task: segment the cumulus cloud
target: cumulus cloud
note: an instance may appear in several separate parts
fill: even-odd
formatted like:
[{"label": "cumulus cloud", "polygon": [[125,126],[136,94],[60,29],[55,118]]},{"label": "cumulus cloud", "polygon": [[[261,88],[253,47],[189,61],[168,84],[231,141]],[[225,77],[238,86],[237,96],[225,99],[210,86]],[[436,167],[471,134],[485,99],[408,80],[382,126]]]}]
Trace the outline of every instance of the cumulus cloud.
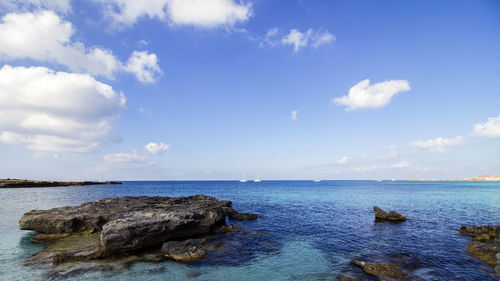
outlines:
[{"label": "cumulus cloud", "polygon": [[0,124],[0,142],[23,145],[34,151],[46,151],[87,152],[96,148],[99,144],[107,139],[107,135],[113,127],[115,118],[125,109],[126,97],[121,93],[115,92],[111,86],[97,81],[88,74],[57,72],[44,67],[13,67],[5,64],[0,70]]},{"label": "cumulus cloud", "polygon": [[450,138],[444,138],[438,137],[438,138],[425,141],[415,141],[410,143],[411,146],[416,148],[430,150],[428,151],[435,152],[445,152],[447,147],[461,145],[465,143],[464,137],[460,136],[456,136],[458,137]]},{"label": "cumulus cloud", "polygon": [[297,118],[298,111],[297,110],[293,110],[291,113],[291,120],[295,121]]},{"label": "cumulus cloud", "polygon": [[252,14],[252,7],[251,3],[237,2],[233,0],[144,0],[140,1],[118,0],[96,0],[104,5],[105,15],[111,19],[115,27],[131,26],[137,22],[139,18],[146,17],[166,21],[173,25],[188,25],[206,28],[211,28],[221,26],[233,26],[239,22],[244,22],[248,21]]},{"label": "cumulus cloud", "polygon": [[83,43],[71,40],[74,30],[71,23],[62,19],[54,11],[40,11],[35,13],[11,13],[3,16],[0,25],[0,58],[6,60],[27,59],[55,63],[68,67],[70,71],[87,73],[112,79],[116,73],[123,71],[133,73],[140,82],[152,83],[161,73],[156,55],[145,52],[134,52],[126,65],[113,55],[112,51],[96,47],[86,47]]},{"label": "cumulus cloud", "polygon": [[302,32],[296,29],[291,29],[289,33],[280,40],[283,45],[292,45],[294,48],[294,52],[298,52],[301,49],[306,47],[310,45],[314,48],[316,48],[322,45],[330,42],[336,39],[334,35],[326,31],[324,32],[316,32],[310,27],[306,32]]},{"label": "cumulus cloud", "polygon": [[484,123],[479,123],[474,125],[473,134],[472,132],[473,135],[485,137],[490,138],[500,138],[500,115],[497,117],[491,117]]},{"label": "cumulus cloud", "polygon": [[389,166],[392,168],[407,168],[411,166],[409,162],[405,161],[391,165]]},{"label": "cumulus cloud", "polygon": [[169,149],[170,149],[170,145],[166,144],[162,142],[158,144],[158,143],[151,142],[146,145],[145,146],[145,150],[150,154],[155,154],[153,155],[159,154]]},{"label": "cumulus cloud", "polygon": [[70,0],[2,0],[0,3],[0,9],[3,9],[7,11],[14,11],[23,12],[35,9],[47,9],[59,12],[65,14],[69,13],[71,10]]},{"label": "cumulus cloud", "polygon": [[333,102],[339,105],[347,106],[347,110],[366,109],[374,109],[383,107],[389,103],[393,96],[401,92],[408,91],[411,89],[407,80],[389,80],[371,85],[369,78],[358,83],[350,88],[348,95],[332,99]]},{"label": "cumulus cloud", "polygon": [[349,157],[345,156],[340,159],[336,161],[336,164],[340,165],[344,165],[348,164],[349,160],[348,162],[348,158]]}]

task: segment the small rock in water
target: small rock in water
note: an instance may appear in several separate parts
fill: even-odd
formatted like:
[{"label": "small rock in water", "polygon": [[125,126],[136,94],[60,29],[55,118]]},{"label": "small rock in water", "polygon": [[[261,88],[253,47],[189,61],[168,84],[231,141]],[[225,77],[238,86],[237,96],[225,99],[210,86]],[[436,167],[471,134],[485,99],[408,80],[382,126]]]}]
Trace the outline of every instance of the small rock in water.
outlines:
[{"label": "small rock in water", "polygon": [[169,241],[164,243],[161,249],[162,253],[167,257],[177,261],[183,261],[185,262],[189,261],[193,261],[201,259],[205,257],[206,253],[202,246],[201,246],[197,240],[187,240],[185,241]]},{"label": "small rock in water", "polygon": [[370,262],[370,263],[362,261],[352,260],[351,263],[358,266],[362,268],[365,273],[376,276],[382,278],[400,278],[405,277],[405,274],[401,271],[397,265],[393,264],[386,264],[374,262]]},{"label": "small rock in water", "polygon": [[254,220],[258,218],[258,215],[254,214],[244,213],[240,213],[233,209],[229,212],[228,217],[229,219],[234,220],[242,221],[243,220]]},{"label": "small rock in water", "polygon": [[375,219],[378,220],[394,222],[399,222],[406,221],[406,217],[405,217],[401,214],[395,211],[393,211],[387,212],[383,210],[376,206],[374,206],[373,209],[375,215]]}]

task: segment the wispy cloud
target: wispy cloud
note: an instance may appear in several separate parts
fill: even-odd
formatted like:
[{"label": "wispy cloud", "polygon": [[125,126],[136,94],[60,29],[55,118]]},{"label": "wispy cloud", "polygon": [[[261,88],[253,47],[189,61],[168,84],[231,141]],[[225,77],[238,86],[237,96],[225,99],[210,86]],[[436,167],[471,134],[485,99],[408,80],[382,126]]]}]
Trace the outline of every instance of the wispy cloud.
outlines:
[{"label": "wispy cloud", "polygon": [[411,166],[409,162],[405,161],[402,162],[401,162],[394,164],[390,165],[389,167],[394,168],[407,168]]},{"label": "wispy cloud", "polygon": [[456,136],[458,137],[450,138],[445,138],[439,137],[435,139],[432,139],[425,141],[418,140],[410,143],[411,146],[416,148],[430,150],[428,151],[435,152],[439,152],[437,153],[445,152],[448,147],[453,146],[461,145],[465,143],[464,137],[460,136]]},{"label": "wispy cloud", "polygon": [[294,48],[294,52],[297,52],[302,49],[308,46],[315,48],[328,43],[335,40],[335,36],[327,31],[322,32],[314,31],[311,27],[307,31],[303,32],[296,29],[291,29],[289,33],[281,39],[281,44],[286,45],[292,45]]},{"label": "wispy cloud", "polygon": [[349,160],[347,156],[345,156],[340,159],[336,161],[336,164],[341,165],[345,165],[349,163]]}]

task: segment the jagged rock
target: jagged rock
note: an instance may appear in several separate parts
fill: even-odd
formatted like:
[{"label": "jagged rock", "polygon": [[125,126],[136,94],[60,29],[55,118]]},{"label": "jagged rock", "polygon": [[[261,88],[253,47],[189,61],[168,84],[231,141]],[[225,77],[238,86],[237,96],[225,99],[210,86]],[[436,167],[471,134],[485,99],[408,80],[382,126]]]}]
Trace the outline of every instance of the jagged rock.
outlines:
[{"label": "jagged rock", "polygon": [[233,209],[234,210],[230,211],[228,215],[229,219],[234,220],[242,221],[243,220],[254,220],[258,218],[258,215],[254,214],[246,213],[240,213]]},{"label": "jagged rock", "polygon": [[494,225],[482,225],[480,226],[462,226],[459,231],[462,234],[474,237],[474,240],[467,244],[467,252],[486,263],[492,266],[497,276],[500,276],[500,225],[492,226]]},{"label": "jagged rock", "polygon": [[[21,230],[33,230],[46,235],[45,240],[64,234],[84,234],[95,233],[98,238],[98,245],[96,251],[85,248],[83,251],[75,250],[60,255],[54,261],[59,262],[73,259],[102,257],[124,252],[128,252],[161,245],[165,242],[171,240],[185,239],[194,236],[206,234],[218,226],[224,225],[226,217],[230,214],[240,214],[231,208],[231,201],[217,200],[216,198],[202,195],[175,198],[161,197],[134,197],[108,198],[74,207],[65,207],[42,211],[37,210],[26,213],[19,222]],[[39,236],[39,241],[43,240],[43,236]]]},{"label": "jagged rock", "polygon": [[406,217],[405,217],[401,214],[395,211],[393,211],[387,212],[383,210],[376,206],[374,206],[373,209],[375,215],[375,219],[381,221],[399,222],[406,221]]},{"label": "jagged rock", "polygon": [[193,261],[201,259],[205,257],[206,253],[202,246],[200,245],[200,241],[196,240],[188,240],[184,241],[169,241],[164,243],[161,249],[162,253],[167,257],[173,259],[177,261]]}]

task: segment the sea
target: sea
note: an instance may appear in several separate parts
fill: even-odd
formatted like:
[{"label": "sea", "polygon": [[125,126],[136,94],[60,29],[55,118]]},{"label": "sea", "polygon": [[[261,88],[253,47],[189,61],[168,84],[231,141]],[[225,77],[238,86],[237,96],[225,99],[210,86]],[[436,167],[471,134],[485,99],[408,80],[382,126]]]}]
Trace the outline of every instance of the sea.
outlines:
[{"label": "sea", "polygon": [[[492,268],[466,252],[466,245],[472,238],[459,234],[461,225],[500,225],[500,183],[486,182],[364,181],[265,181],[260,182],[210,181],[132,181],[117,185],[106,185],[38,188],[0,189],[0,280],[340,280],[342,276],[357,276],[362,280],[378,280],[351,264],[351,260],[380,261],[395,259],[405,260],[413,276],[428,280],[499,280],[493,274]],[[18,222],[24,213],[33,210],[75,205],[108,197],[135,196],[185,196],[204,194],[231,201],[236,211],[260,214],[258,220],[238,222],[245,231],[247,237],[228,239],[232,250],[224,254],[192,263],[180,263],[167,260],[152,262],[132,262],[116,267],[66,267],[59,269],[24,265],[24,261],[44,247],[30,242],[35,232],[19,230]],[[409,219],[401,224],[374,222],[373,206],[402,213]]]}]

